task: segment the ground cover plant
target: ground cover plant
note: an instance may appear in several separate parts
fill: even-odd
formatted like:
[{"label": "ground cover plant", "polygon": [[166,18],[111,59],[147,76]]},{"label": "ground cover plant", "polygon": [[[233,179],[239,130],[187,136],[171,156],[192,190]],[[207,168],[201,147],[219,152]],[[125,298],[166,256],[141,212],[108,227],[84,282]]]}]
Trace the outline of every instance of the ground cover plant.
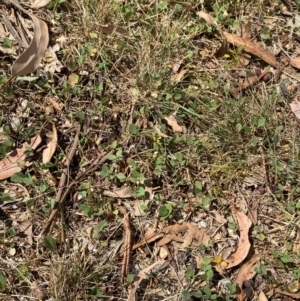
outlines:
[{"label": "ground cover plant", "polygon": [[300,26],[299,1],[174,1],[62,0],[23,2],[4,0],[0,2],[1,17],[0,34],[0,292],[1,300],[216,300],[296,300],[300,298],[300,246],[299,213],[300,206],[299,147],[300,142],[298,89],[300,77],[299,30]]}]

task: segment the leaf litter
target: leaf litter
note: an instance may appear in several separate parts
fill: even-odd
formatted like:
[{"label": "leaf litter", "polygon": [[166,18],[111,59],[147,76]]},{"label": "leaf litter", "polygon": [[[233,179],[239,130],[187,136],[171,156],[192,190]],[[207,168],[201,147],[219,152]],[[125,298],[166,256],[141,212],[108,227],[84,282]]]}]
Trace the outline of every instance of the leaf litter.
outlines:
[{"label": "leaf litter", "polygon": [[0,180],[6,179],[17,173],[21,171],[24,165],[29,164],[30,163],[26,160],[26,156],[27,157],[25,153],[29,148],[33,150],[37,148],[41,142],[42,141],[40,136],[38,133],[38,135],[32,138],[30,143],[24,143],[21,148],[17,149],[0,161]]},{"label": "leaf litter", "polygon": [[[192,215],[191,222],[182,221],[178,222],[175,216],[171,216],[168,222],[163,222],[159,224],[161,230],[157,230],[155,226],[149,226],[141,242],[130,248],[129,239],[136,238],[133,233],[130,238],[128,223],[130,221],[125,219],[126,213],[124,215],[123,223],[125,231],[125,236],[121,238],[124,244],[124,249],[127,250],[127,255],[123,257],[123,261],[121,274],[123,279],[126,277],[126,273],[131,273],[132,265],[134,267],[136,258],[130,252],[135,249],[144,246],[146,247],[150,244],[156,242],[153,245],[159,249],[159,254],[165,258],[170,254],[176,257],[179,247],[185,249],[185,254],[188,254],[188,250],[197,250],[192,247],[199,247],[199,244],[209,247],[210,243],[213,242],[215,248],[222,248],[226,246],[228,251],[222,262],[228,265],[223,267],[225,271],[222,275],[230,276],[242,290],[243,282],[255,276],[254,267],[259,258],[255,255],[249,259],[249,255],[251,247],[249,239],[249,229],[251,226],[251,222],[244,213],[238,212],[236,208],[232,208],[232,213],[236,218],[239,231],[239,236],[229,231],[230,235],[234,235],[232,237],[228,237],[228,230],[226,225],[228,220],[226,211],[223,211],[224,215],[220,214],[218,210],[210,208],[217,208],[212,206],[206,208],[209,212],[201,213],[196,223],[196,218],[194,214],[192,214],[185,216],[185,212],[182,212],[187,221]],[[221,40],[221,47],[217,50],[213,56],[206,56],[205,59],[214,59],[221,58],[227,53],[230,55],[225,57],[225,61],[231,54],[230,49],[228,52],[228,44],[231,44],[235,46],[242,46],[247,52],[260,58],[267,63],[274,66],[275,61],[274,60],[275,56],[269,51],[262,49],[260,45],[250,40],[251,38],[251,31],[250,22],[247,22],[248,27],[243,29],[240,35],[234,35],[224,32],[221,33],[216,37]],[[114,182],[111,187],[116,187],[113,189],[109,189],[106,180],[103,176],[98,183],[98,186],[105,185],[101,187],[101,201],[107,199],[104,197],[115,198],[119,205],[125,202],[124,199],[135,198],[130,186],[121,182]],[[153,265],[149,264],[149,266],[145,268],[135,268],[136,276],[140,276],[140,279],[135,278],[128,296],[128,300],[134,300],[137,298],[136,293],[141,284],[140,280],[148,278],[148,273],[157,266],[165,264],[165,260],[160,260],[156,261],[157,255],[154,250],[151,254],[151,259],[155,261]],[[186,127],[181,125],[183,121],[178,117],[172,114],[167,117],[165,119],[172,132],[167,135],[163,133],[160,130],[159,126],[150,126],[161,138],[172,139],[172,133],[176,134],[180,137],[187,132]],[[44,98],[54,109],[48,116],[53,118],[55,122],[56,122],[58,117],[66,118],[64,117],[65,110],[68,110],[68,102],[63,98],[56,101],[51,95]],[[193,74],[190,69],[183,69],[178,73],[177,73],[185,59],[179,59],[180,64],[173,70],[175,74],[172,79],[172,84],[177,87],[185,84],[186,80],[183,83],[182,79],[188,74],[192,76]],[[140,224],[151,215],[153,207],[155,207],[157,201],[153,197],[150,202],[147,203],[143,201],[136,202],[136,206],[145,205],[146,209],[152,208],[148,211],[138,212],[135,217],[139,217],[133,223],[137,220]],[[264,75],[268,74],[267,69],[261,68],[263,75],[249,76],[240,86],[237,92],[241,93],[243,90],[253,86],[258,83]],[[54,140],[50,138],[43,152],[43,157],[42,161],[46,162],[50,161],[57,146],[54,142]],[[123,27],[124,31],[113,25],[110,27],[105,27],[102,31],[102,26],[100,29],[103,33],[111,35],[115,33],[127,35],[128,31]],[[115,161],[107,164],[113,166],[113,170],[123,169],[124,173],[126,173],[126,177],[129,177],[122,164],[128,164],[123,162],[120,163]],[[55,69],[56,64],[55,61],[59,63],[56,57],[53,62],[50,62],[50,67],[45,70],[51,73],[61,72],[60,68]],[[19,68],[21,74],[29,70],[33,70],[37,67],[35,63],[31,63],[29,67],[25,64]],[[37,0],[31,7],[36,9],[48,3],[48,1]],[[202,130],[201,126],[199,129],[194,129],[193,135],[202,139],[204,135],[199,134]],[[210,213],[213,213],[214,222],[212,222],[213,225],[218,224],[214,229],[213,234],[212,234],[210,222],[209,216],[211,217]],[[283,290],[277,289],[270,292],[269,296],[273,295],[280,294]],[[161,92],[161,91],[157,87],[157,92],[153,93],[153,97],[158,100]],[[190,180],[190,174],[191,169],[186,168],[187,178],[193,186],[193,180]],[[143,115],[145,121],[143,129],[147,130],[150,123]],[[290,64],[297,68],[297,58],[290,60]],[[172,191],[174,190],[174,198],[178,198],[176,185],[171,187]],[[91,240],[85,244],[90,247],[94,238],[91,234],[88,239]],[[111,236],[104,242],[101,240],[102,245],[108,244],[112,241]],[[205,13],[201,15],[209,21],[206,22],[212,22],[212,19]],[[199,154],[201,162],[207,169],[206,162],[206,157],[202,163],[203,157]],[[260,223],[260,216],[251,218],[254,225],[258,219]],[[243,296],[242,291],[237,294],[238,300],[242,300]],[[188,7],[190,11],[196,12],[195,11],[190,4],[182,5]],[[230,241],[232,247],[227,247],[223,240]],[[45,62],[49,61],[49,56],[46,50]],[[104,213],[96,213],[102,218],[106,218]],[[290,297],[297,297],[297,294],[288,293]],[[72,86],[75,88],[81,80],[81,78]],[[58,133],[53,122],[52,136],[55,130]],[[183,200],[188,207],[189,198],[188,198]],[[139,164],[143,167],[143,156],[138,164]],[[225,254],[226,248],[221,251],[218,249],[218,252]],[[101,141],[102,137],[95,137],[95,140]],[[214,153],[212,153],[210,159],[215,160]],[[55,123],[57,127],[61,126],[60,121]],[[127,159],[130,160],[131,155],[129,151]],[[153,158],[156,158],[157,153],[153,152]],[[32,227],[29,233],[28,236],[32,236]],[[242,65],[248,65],[251,59],[251,55],[249,61]],[[69,121],[69,128],[71,129],[73,125]],[[82,254],[83,258],[87,252],[87,249]],[[21,162],[26,162],[26,158],[22,158]],[[196,175],[197,179],[201,177],[200,173]],[[95,219],[95,215],[88,219],[91,220]],[[170,111],[165,114],[162,116],[168,116]],[[126,199],[126,204],[132,202]],[[113,47],[119,47],[116,43]],[[162,189],[168,189],[165,185]],[[28,240],[28,244],[32,244],[33,243]],[[250,208],[248,208],[248,217],[249,215]],[[138,144],[133,144],[133,149],[136,145]],[[243,209],[247,210],[247,205]],[[201,270],[201,265],[197,268]],[[98,134],[99,129],[95,130]],[[44,67],[46,64],[40,64]],[[152,125],[157,123],[153,121]],[[44,152],[47,153],[44,158],[44,156]],[[138,227],[141,225],[134,225],[134,226]],[[145,252],[142,249],[140,253]],[[264,294],[262,290],[260,295]],[[223,66],[221,62],[219,66]],[[81,150],[77,150],[78,154]],[[203,187],[208,184],[206,182]],[[237,272],[234,277],[233,276],[235,272]],[[109,104],[107,108],[109,110]],[[21,223],[20,226],[24,226]],[[251,216],[256,214],[251,214]]]}]

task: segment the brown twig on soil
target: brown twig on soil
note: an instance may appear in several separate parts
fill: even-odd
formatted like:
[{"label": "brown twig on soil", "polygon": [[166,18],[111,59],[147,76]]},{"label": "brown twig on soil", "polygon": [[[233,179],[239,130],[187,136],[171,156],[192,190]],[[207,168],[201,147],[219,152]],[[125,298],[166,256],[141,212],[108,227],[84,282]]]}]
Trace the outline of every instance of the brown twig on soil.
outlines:
[{"label": "brown twig on soil", "polygon": [[128,273],[129,261],[130,257],[131,245],[131,232],[129,216],[126,207],[122,206],[119,206],[119,208],[120,212],[124,215],[124,219],[123,220],[125,230],[124,249],[124,254],[122,263],[121,276],[122,281],[123,283],[126,276]]},{"label": "brown twig on soil", "polygon": [[84,171],[77,175],[74,181],[73,181],[67,186],[65,191],[61,197],[56,199],[57,205],[58,203],[58,208],[53,209],[51,214],[46,225],[40,235],[41,236],[43,236],[52,231],[55,224],[55,221],[58,215],[59,211],[62,207],[66,199],[73,187],[87,175],[93,172],[98,169],[100,165],[106,161],[108,157],[112,152],[112,150],[104,155],[99,157],[95,160],[93,161],[91,166]]},{"label": "brown twig on soil", "polygon": [[53,210],[45,228],[43,230],[41,234],[42,235],[48,233],[49,229],[53,227],[52,223],[55,218],[57,215],[57,213],[61,206],[60,205],[62,201],[62,196],[66,181],[69,170],[70,165],[72,161],[76,151],[79,139],[79,131],[78,129],[73,143],[66,158],[66,167],[63,169],[58,188],[58,190],[55,201],[59,208],[57,208],[53,209]]}]

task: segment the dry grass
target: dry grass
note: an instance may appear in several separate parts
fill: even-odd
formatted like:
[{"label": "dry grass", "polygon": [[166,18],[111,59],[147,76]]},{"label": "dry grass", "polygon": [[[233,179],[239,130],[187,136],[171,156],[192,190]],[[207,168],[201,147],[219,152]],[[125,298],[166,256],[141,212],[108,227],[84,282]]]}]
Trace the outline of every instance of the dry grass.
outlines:
[{"label": "dry grass", "polygon": [[[297,294],[295,286],[299,280],[299,192],[299,126],[287,103],[280,94],[276,82],[262,82],[248,89],[237,100],[230,96],[228,89],[256,68],[263,69],[265,63],[253,58],[249,66],[239,64],[239,50],[232,49],[230,55],[220,59],[210,58],[207,52],[217,48],[219,41],[209,32],[209,28],[181,3],[161,1],[116,1],[77,0],[72,2],[53,1],[46,15],[52,20],[50,28],[51,45],[62,35],[68,38],[57,56],[65,68],[51,78],[41,70],[35,83],[13,82],[10,87],[1,86],[1,126],[5,128],[13,145],[5,149],[1,144],[0,153],[2,157],[15,146],[19,146],[42,127],[45,134],[55,124],[59,133],[59,146],[52,160],[51,172],[58,181],[64,164],[64,158],[75,135],[74,128],[79,124],[81,128],[79,146],[68,175],[70,181],[86,168],[97,153],[112,150],[116,158],[107,161],[92,174],[88,176],[71,191],[64,209],[66,243],[60,242],[60,222],[51,234],[57,243],[51,252],[38,237],[51,211],[56,192],[41,168],[39,152],[34,153],[35,163],[22,173],[33,181],[29,183],[20,182],[22,200],[0,207],[1,267],[7,282],[1,293],[2,300],[94,300],[107,299],[126,300],[131,286],[131,275],[121,284],[122,245],[124,229],[118,205],[126,206],[130,213],[133,244],[141,241],[149,227],[175,224],[187,218],[213,238],[208,247],[199,246],[183,250],[178,243],[169,244],[169,249],[174,258],[176,268],[169,266],[151,274],[150,280],[142,282],[136,300],[214,300],[207,295],[208,289],[221,300],[236,300],[236,295],[225,285],[234,281],[236,269],[231,270],[222,275],[214,270],[214,277],[206,281],[201,263],[206,256],[212,260],[237,242],[238,230],[230,210],[230,204],[234,203],[242,212],[257,212],[256,221],[250,232],[251,252],[260,255],[260,271],[251,284],[252,293],[247,293],[248,300],[255,300],[260,290],[267,292],[274,286]],[[268,42],[262,36],[268,28],[271,40],[286,39],[278,5],[270,2],[262,5],[260,1],[230,3],[218,0],[219,11],[214,10],[206,1],[203,7],[212,14],[220,27],[232,32],[243,17],[252,21],[256,41]],[[129,274],[135,274],[155,262],[159,255],[154,242],[130,253]],[[14,116],[19,114],[19,99],[28,99],[30,111],[17,128],[11,126]],[[31,220],[33,225],[33,244],[18,230],[23,220]],[[126,35],[101,33],[100,25],[119,25],[130,33]],[[107,191],[114,191],[126,185],[130,188],[131,198],[109,197]],[[164,118],[173,115],[185,131],[175,133]],[[62,106],[62,114],[49,109],[49,104],[45,102],[46,96],[54,99]],[[12,191],[11,180],[1,182],[1,196]],[[211,210],[215,210],[227,220],[221,227]],[[79,82],[73,86],[69,83],[71,74],[79,76]],[[172,209],[168,216],[159,216],[162,207]],[[254,12],[259,12],[266,25],[261,25]],[[2,64],[3,74],[9,73],[8,64]],[[283,300],[279,294],[274,294],[269,300]],[[180,70],[186,70],[185,75],[177,81]],[[193,7],[202,10],[202,0]],[[144,212],[138,213],[139,206],[144,205]],[[205,198],[210,200],[207,206],[202,205]],[[151,192],[142,196],[144,187]],[[270,20],[276,20],[277,26],[272,26]]]}]

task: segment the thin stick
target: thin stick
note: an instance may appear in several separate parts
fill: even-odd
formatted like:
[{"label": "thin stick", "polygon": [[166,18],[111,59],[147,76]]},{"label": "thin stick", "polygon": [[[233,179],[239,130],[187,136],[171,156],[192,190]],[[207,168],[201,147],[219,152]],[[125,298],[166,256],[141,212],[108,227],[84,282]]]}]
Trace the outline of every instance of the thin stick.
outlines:
[{"label": "thin stick", "polygon": [[[66,161],[66,167],[63,169],[58,188],[58,190],[55,201],[58,206],[61,201],[63,192],[65,185],[69,169],[71,162],[75,154],[77,147],[79,139],[79,130],[78,130],[75,137],[74,141],[67,156]],[[46,234],[48,231],[51,223],[53,219],[54,213],[58,211],[58,208],[54,209],[53,209],[47,224],[45,228],[43,230],[41,234],[42,235]],[[57,213],[55,213],[56,217]]]},{"label": "thin stick", "polygon": [[119,206],[120,213],[121,212],[124,216],[123,222],[125,230],[124,248],[125,250],[122,263],[121,276],[122,281],[124,281],[125,278],[128,273],[129,261],[130,257],[131,245],[131,231],[129,217],[127,209],[123,206]]},{"label": "thin stick", "polygon": [[71,182],[67,187],[65,191],[62,196],[58,199],[56,198],[59,208],[57,208],[53,209],[51,214],[45,227],[41,233],[40,236],[44,236],[46,234],[50,232],[52,232],[54,225],[55,220],[67,197],[74,186],[81,180],[82,180],[85,175],[89,174],[97,169],[98,169],[99,165],[100,165],[107,160],[108,156],[113,152],[111,151],[103,156],[96,159],[91,166],[77,176],[74,181]]}]

